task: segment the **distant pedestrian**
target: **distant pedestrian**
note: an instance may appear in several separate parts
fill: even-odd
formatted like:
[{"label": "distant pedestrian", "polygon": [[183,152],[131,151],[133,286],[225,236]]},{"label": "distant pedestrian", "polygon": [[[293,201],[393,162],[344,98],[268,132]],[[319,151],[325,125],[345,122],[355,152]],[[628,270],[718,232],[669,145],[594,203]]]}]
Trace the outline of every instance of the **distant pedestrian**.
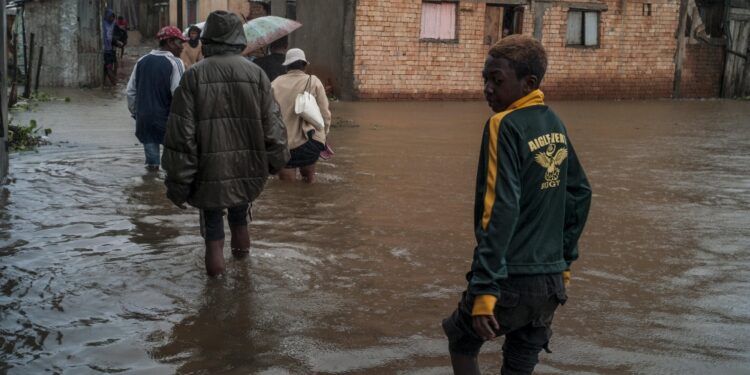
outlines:
[{"label": "distant pedestrian", "polygon": [[271,15],[271,6],[269,0],[249,0],[249,14],[245,17],[247,21],[257,18],[265,16]]},{"label": "distant pedestrian", "polygon": [[122,16],[118,16],[115,24],[115,28],[113,33],[114,47],[120,47],[120,58],[121,60],[124,54],[124,49],[127,44],[128,40],[128,24],[126,20]]},{"label": "distant pedestrian", "polygon": [[477,355],[484,342],[504,335],[502,374],[531,374],[538,361],[539,351],[547,349],[552,332],[550,327],[555,309],[566,301],[566,288],[570,280],[570,266],[578,257],[577,242],[582,233],[590,207],[591,189],[562,122],[552,110],[544,104],[544,94],[538,89],[546,70],[547,58],[541,43],[528,36],[512,35],[501,40],[490,49],[483,71],[485,98],[495,114],[486,122],[482,140],[477,177],[474,217],[476,241],[471,270],[467,275],[468,287],[452,315],[443,321],[443,328],[448,338],[452,364],[455,374],[479,374]]},{"label": "distant pedestrian", "polygon": [[[245,17],[245,21],[250,21],[257,18],[271,15],[271,9],[270,0],[249,0],[249,12]],[[253,50],[249,49],[249,46],[243,50],[242,55],[246,57],[248,60],[252,61],[265,55],[265,48],[260,48]]]},{"label": "distant pedestrian", "polygon": [[160,163],[160,145],[164,143],[166,125],[172,103],[173,95],[185,70],[182,62],[178,57],[182,51],[182,44],[186,39],[178,28],[171,26],[166,26],[160,30],[157,36],[159,43],[159,48],[140,58],[137,62],[130,77],[127,88],[128,107],[136,122],[136,136],[144,147],[146,162],[146,166],[149,171],[158,171]]},{"label": "distant pedestrian", "polygon": [[113,39],[116,26],[115,25],[115,14],[111,9],[107,8],[105,11],[105,15],[102,24],[103,48],[103,53],[105,82],[105,86],[108,80],[111,86],[115,86],[117,81],[116,78],[116,67],[117,59],[114,47],[115,40]]},{"label": "distant pedestrian", "polygon": [[128,30],[129,29],[129,25],[127,20],[122,16],[121,15],[117,17],[116,25],[119,27],[124,30]]},{"label": "distant pedestrian", "polygon": [[260,66],[267,75],[270,81],[273,82],[277,77],[286,73],[288,69],[283,64],[286,58],[286,54],[288,46],[288,37],[284,37],[271,43],[269,47],[271,53],[267,55],[254,60],[253,62]]},{"label": "distant pedestrian", "polygon": [[[286,128],[291,157],[284,170],[279,173],[280,180],[291,181],[296,180],[298,168],[304,182],[314,183],[316,170],[315,165],[319,158],[321,152],[325,150],[326,139],[330,130],[331,118],[328,99],[323,85],[318,78],[305,72],[308,65],[303,49],[293,48],[288,51],[283,65],[287,67],[288,72],[276,78],[272,83],[274,95],[279,104]],[[297,95],[305,91],[310,92],[315,98],[324,121],[324,129],[318,129],[295,113],[295,102]]]},{"label": "distant pedestrian", "polygon": [[193,65],[199,61],[203,59],[202,49],[202,45],[200,39],[201,29],[196,26],[191,26],[188,30],[188,39],[187,44],[183,45],[183,50],[181,56],[180,56],[184,63],[187,70]]},{"label": "distant pedestrian", "polygon": [[276,174],[285,164],[289,157],[284,126],[267,77],[257,65],[247,62],[240,54],[246,43],[241,20],[236,14],[223,11],[214,11],[208,17],[201,37],[205,59],[188,70],[177,90],[168,123],[163,160],[166,176],[167,196],[178,207],[185,208],[185,202],[200,209],[201,232],[205,241],[205,265],[207,273],[213,277],[224,272],[224,237],[223,210],[228,210],[232,254],[239,259],[249,253],[250,240],[247,226],[249,207],[262,191],[269,174]]}]

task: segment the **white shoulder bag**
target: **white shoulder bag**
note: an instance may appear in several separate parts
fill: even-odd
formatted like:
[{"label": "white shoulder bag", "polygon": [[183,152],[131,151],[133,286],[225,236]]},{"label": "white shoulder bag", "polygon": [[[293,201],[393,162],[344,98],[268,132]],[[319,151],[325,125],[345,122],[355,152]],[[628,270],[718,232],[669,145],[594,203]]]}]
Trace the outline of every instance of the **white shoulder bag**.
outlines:
[{"label": "white shoulder bag", "polygon": [[310,123],[320,130],[325,130],[323,119],[315,97],[308,91],[311,83],[311,75],[310,75],[304,91],[298,94],[295,101],[295,113],[305,120],[306,122]]}]

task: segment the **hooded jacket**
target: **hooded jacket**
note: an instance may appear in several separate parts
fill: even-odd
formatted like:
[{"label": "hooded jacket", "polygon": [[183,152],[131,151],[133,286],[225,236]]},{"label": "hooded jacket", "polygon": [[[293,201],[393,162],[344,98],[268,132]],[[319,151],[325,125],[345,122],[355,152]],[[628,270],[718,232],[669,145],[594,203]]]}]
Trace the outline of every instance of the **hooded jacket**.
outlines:
[{"label": "hooded jacket", "polygon": [[179,205],[185,202],[200,209],[215,209],[231,207],[253,201],[261,192],[269,174],[274,174],[284,167],[289,158],[285,128],[268,79],[261,69],[239,55],[245,39],[240,19],[230,13],[218,11],[209,15],[202,40],[205,59],[200,61],[185,73],[175,94],[167,125],[162,163],[167,175],[165,182],[169,199]]},{"label": "hooded jacket", "polygon": [[536,90],[512,104],[507,110],[496,114],[488,120],[484,130],[476,183],[475,214],[475,232],[477,243],[470,272],[467,276],[470,293],[478,297],[491,296],[488,313],[500,295],[499,281],[513,274],[541,274],[560,273],[568,269],[578,256],[577,243],[586,222],[591,200],[591,188],[562,122],[552,110],[544,104],[542,91]]}]

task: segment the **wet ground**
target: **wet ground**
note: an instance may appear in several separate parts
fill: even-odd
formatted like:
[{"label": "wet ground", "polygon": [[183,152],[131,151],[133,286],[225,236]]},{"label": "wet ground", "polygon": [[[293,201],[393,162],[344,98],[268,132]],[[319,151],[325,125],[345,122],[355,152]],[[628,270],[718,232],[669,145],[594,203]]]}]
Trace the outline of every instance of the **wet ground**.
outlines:
[{"label": "wet ground", "polygon": [[[319,165],[319,183],[312,186],[271,181],[253,209],[251,258],[236,262],[226,250],[228,275],[215,281],[204,276],[197,210],[178,210],[164,196],[163,176],[147,175],[122,94],[110,90],[54,92],[72,100],[42,103],[36,112],[16,114],[20,121],[36,118],[40,125],[52,128],[53,146],[11,156],[12,182],[0,195],[0,373],[253,374],[355,373],[362,374],[449,374],[449,360],[439,321],[452,311],[464,286],[473,247],[471,222],[474,177],[482,126],[489,113],[484,103],[336,103],[332,110],[340,120],[330,136],[337,156]],[[750,102],[710,101],[605,102],[552,102],[567,126],[594,188],[594,201],[566,305],[556,315],[551,354],[543,354],[538,374],[750,374],[750,140]],[[501,341],[485,345],[481,359],[487,373],[498,373]]]}]

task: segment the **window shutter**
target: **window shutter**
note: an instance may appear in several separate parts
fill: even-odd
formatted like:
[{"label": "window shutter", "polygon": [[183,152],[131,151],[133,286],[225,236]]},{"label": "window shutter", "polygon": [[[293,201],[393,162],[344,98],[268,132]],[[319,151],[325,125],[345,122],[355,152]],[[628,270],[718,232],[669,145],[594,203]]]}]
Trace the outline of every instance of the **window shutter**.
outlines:
[{"label": "window shutter", "polygon": [[581,35],[582,37],[582,12],[576,11],[571,11],[568,13],[567,34],[567,45],[578,45],[582,44]]},{"label": "window shutter", "polygon": [[587,46],[594,46],[598,45],[598,12],[585,12],[585,39],[584,44]]}]

